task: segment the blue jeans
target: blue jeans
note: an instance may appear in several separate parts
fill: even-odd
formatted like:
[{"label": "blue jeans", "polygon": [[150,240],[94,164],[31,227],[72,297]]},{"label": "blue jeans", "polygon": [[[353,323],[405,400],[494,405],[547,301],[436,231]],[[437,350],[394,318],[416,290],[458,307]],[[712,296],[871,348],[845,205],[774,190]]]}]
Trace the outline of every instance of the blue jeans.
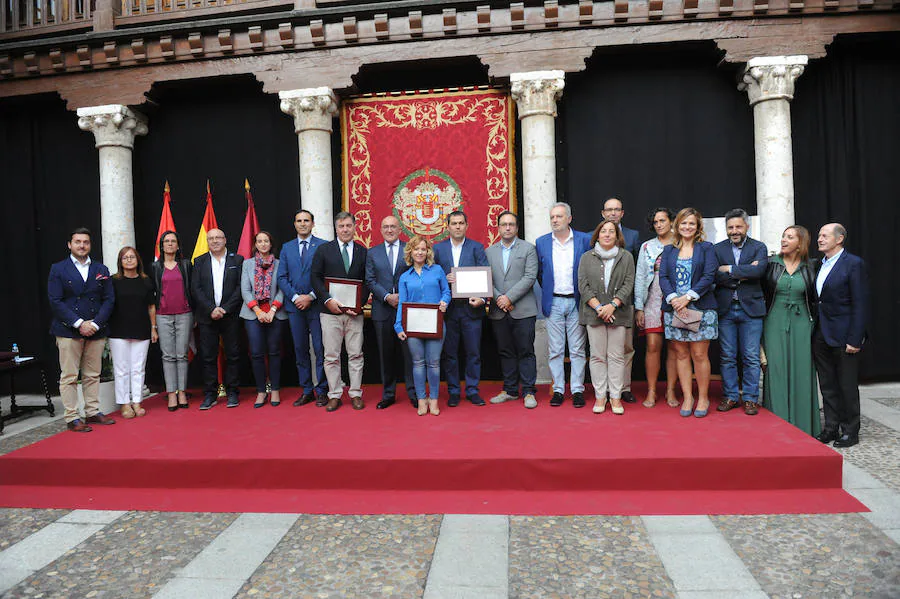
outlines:
[{"label": "blue jeans", "polygon": [[262,324],[256,319],[244,321],[248,339],[252,369],[256,383],[256,389],[259,394],[266,391],[266,358],[267,354],[269,368],[268,377],[273,391],[280,390],[281,356],[281,341],[283,326],[283,321],[275,319],[272,323]]},{"label": "blue jeans", "polygon": [[[412,373],[416,391],[416,398],[421,399],[429,398],[434,399],[438,398],[440,379],[440,362],[443,340],[437,339],[425,339],[409,337],[407,343],[412,362]],[[430,393],[426,396],[426,377]]]},{"label": "blue jeans", "polygon": [[[289,312],[289,322],[293,340],[299,384],[305,394],[315,392],[322,394],[328,393],[327,381],[324,370],[324,348],[322,340],[322,331],[318,312],[304,311]],[[315,356],[316,385],[314,390],[313,384],[311,363],[309,351],[311,339]]]},{"label": "blue jeans", "polygon": [[554,297],[550,315],[546,319],[546,328],[548,337],[549,353],[549,365],[553,381],[553,392],[565,393],[565,382],[564,359],[567,338],[568,342],[571,370],[570,389],[572,393],[583,392],[586,362],[585,355],[585,343],[586,337],[585,328],[579,324],[578,306],[574,298],[566,298]]},{"label": "blue jeans", "polygon": [[739,401],[739,391],[738,356],[740,355],[742,363],[743,400],[759,404],[760,352],[760,343],[763,330],[764,318],[748,316],[738,302],[732,302],[728,312],[719,318],[718,331],[721,354],[720,365],[723,382],[723,392],[726,400]]}]

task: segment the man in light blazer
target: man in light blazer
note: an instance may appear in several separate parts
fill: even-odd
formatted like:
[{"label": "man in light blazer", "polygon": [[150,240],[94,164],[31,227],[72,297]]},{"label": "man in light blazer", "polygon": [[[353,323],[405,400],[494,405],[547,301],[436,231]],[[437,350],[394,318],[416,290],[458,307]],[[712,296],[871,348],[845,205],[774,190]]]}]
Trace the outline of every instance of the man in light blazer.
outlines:
[{"label": "man in light blazer", "polygon": [[352,279],[364,283],[367,248],[354,241],[356,223],[355,218],[350,212],[339,212],[335,217],[335,230],[337,239],[323,244],[313,256],[311,280],[316,295],[322,303],[321,318],[325,373],[328,384],[328,402],[325,410],[333,412],[342,406],[343,384],[341,377],[341,347],[345,344],[348,357],[349,385],[349,394],[354,411],[365,409],[361,388],[364,362],[363,349],[363,313],[343,305],[328,292],[325,279],[330,278]]},{"label": "man in light blazer", "polygon": [[[317,406],[322,407],[327,403],[327,383],[324,371],[324,353],[320,320],[321,306],[312,287],[311,276],[312,258],[318,248],[326,242],[312,234],[314,215],[307,210],[299,210],[294,217],[294,226],[298,237],[285,243],[281,249],[278,276],[278,285],[285,298],[284,307],[288,318],[293,341],[298,378],[302,394],[292,403],[296,407],[315,401]],[[310,357],[310,341],[315,355],[315,384]]]},{"label": "man in light blazer", "polygon": [[[114,293],[109,271],[102,263],[90,260],[91,234],[87,228],[77,228],[70,235],[68,245],[70,256],[51,266],[48,278],[48,297],[52,315],[50,334],[54,336],[59,353],[60,379],[60,391],[68,430],[75,432],[92,432],[90,424],[111,425],[116,421],[100,412],[99,395],[100,375],[109,319],[114,308]],[[86,420],[79,419],[77,389],[79,370],[81,374]]]},{"label": "man in light blazer", "polygon": [[859,443],[860,417],[860,403],[858,386],[859,356],[867,335],[869,292],[864,260],[843,249],[848,232],[840,223],[830,223],[821,228],[817,241],[818,248],[824,255],[817,273],[816,284],[818,295],[818,318],[813,335],[813,355],[823,399],[825,424],[817,439],[824,443],[834,441],[834,447],[850,447]]},{"label": "man in light blazer", "polygon": [[[716,244],[714,249],[719,266],[715,276],[716,284],[715,293],[718,305],[720,354],[724,399],[716,409],[722,413],[742,405],[746,415],[758,414],[760,367],[760,345],[766,311],[761,284],[768,262],[766,245],[761,242],[748,237],[749,215],[742,209],[733,209],[725,214],[726,230],[729,238]],[[738,357],[742,363],[741,376],[738,375]]]},{"label": "man in light blazer", "polygon": [[241,281],[243,257],[227,251],[225,234],[220,229],[211,229],[207,234],[208,253],[198,256],[194,261],[191,285],[194,302],[195,320],[198,325],[198,344],[203,367],[204,397],[200,410],[208,410],[217,404],[218,371],[217,364],[220,336],[226,359],[224,381],[226,388],[228,409],[239,406],[240,325],[239,314],[242,304]]},{"label": "man in light blazer", "polygon": [[386,216],[381,223],[381,231],[384,242],[369,249],[366,255],[365,281],[372,294],[372,308],[371,315],[375,330],[380,357],[381,380],[383,387],[382,398],[377,405],[376,409],[385,409],[395,403],[396,382],[402,375],[405,381],[407,394],[413,407],[417,407],[417,399],[413,384],[411,358],[406,343],[400,340],[394,330],[394,325],[399,298],[398,288],[400,276],[409,268],[404,259],[405,242],[399,240],[400,228],[400,221],[395,216]]},{"label": "man in light blazer", "polygon": [[[482,322],[485,315],[483,298],[453,299],[445,315],[445,335],[442,357],[442,362],[449,393],[448,407],[457,407],[460,401],[461,391],[458,357],[460,341],[464,344],[466,356],[465,372],[466,388],[466,397],[473,405],[484,406],[485,402],[479,394],[481,363],[480,357]],[[449,238],[433,246],[435,261],[447,275],[448,283],[453,284],[456,278],[451,270],[456,267],[489,266],[482,244],[466,237],[468,227],[467,216],[462,210],[450,212],[447,218]]]},{"label": "man in light blazer", "polygon": [[519,383],[525,407],[531,409],[537,407],[536,392],[536,360],[534,348],[537,304],[533,289],[538,273],[538,260],[535,246],[518,238],[518,216],[510,211],[503,211],[498,218],[500,241],[486,249],[486,255],[491,267],[494,290],[493,299],[487,318],[491,319],[501,363],[504,385],[501,393],[489,400],[493,405],[516,399],[520,396]]}]

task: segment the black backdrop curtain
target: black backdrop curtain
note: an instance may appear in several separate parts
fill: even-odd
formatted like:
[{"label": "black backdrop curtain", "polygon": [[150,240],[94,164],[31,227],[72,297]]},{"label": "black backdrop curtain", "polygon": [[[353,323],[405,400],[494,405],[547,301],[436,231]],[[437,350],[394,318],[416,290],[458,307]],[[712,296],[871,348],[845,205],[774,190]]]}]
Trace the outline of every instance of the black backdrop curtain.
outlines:
[{"label": "black backdrop curtain", "polygon": [[894,238],[900,228],[900,184],[897,177],[900,160],[900,35],[894,34],[851,39],[837,38],[826,59],[812,62],[797,82],[792,109],[796,220],[810,229],[814,247],[818,228],[829,222],[841,222],[848,230],[847,250],[861,256],[867,263],[871,294],[869,340],[862,354],[861,377],[865,380],[900,380],[900,351],[896,342],[900,336],[900,270],[897,266],[897,249]]},{"label": "black backdrop curtain", "polygon": [[[559,111],[558,196],[573,207],[573,227],[591,232],[600,220],[604,200],[614,196],[622,200],[625,210],[623,224],[640,232],[641,241],[653,237],[645,219],[649,210],[664,205],[676,211],[684,206],[695,206],[705,217],[720,216],[733,207],[742,207],[752,214],[756,213],[752,114],[745,93],[736,90],[735,70],[715,67],[720,57],[713,44],[690,44],[637,51],[595,53],[584,72],[568,75]],[[643,342],[638,340],[633,370],[636,379],[644,379]],[[714,344],[709,354],[716,372],[718,351]]]},{"label": "black backdrop curtain", "polygon": [[[93,135],[78,128],[76,113],[66,110],[63,102],[55,95],[0,100],[0,179],[3,183],[2,206],[0,224],[6,273],[0,300],[0,309],[5,316],[0,331],[0,349],[7,350],[17,342],[23,355],[38,355],[46,360],[48,367],[48,383],[55,388],[57,355],[53,339],[48,333],[50,314],[46,291],[47,275],[51,264],[68,256],[68,233],[77,226],[86,226],[92,230],[94,255],[98,256],[101,249],[98,162]],[[18,382],[23,389],[39,389],[39,378],[32,373]]]}]

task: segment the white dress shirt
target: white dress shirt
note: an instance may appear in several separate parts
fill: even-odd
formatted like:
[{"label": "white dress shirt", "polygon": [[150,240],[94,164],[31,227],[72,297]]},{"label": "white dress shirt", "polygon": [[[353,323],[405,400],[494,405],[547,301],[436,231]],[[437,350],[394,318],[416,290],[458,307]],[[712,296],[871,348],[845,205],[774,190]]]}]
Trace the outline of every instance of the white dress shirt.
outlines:
[{"label": "white dress shirt", "polygon": [[219,259],[210,253],[211,261],[211,267],[214,295],[214,299],[216,306],[220,306],[222,301],[225,269],[226,265],[227,253]]},{"label": "white dress shirt", "polygon": [[458,246],[451,240],[451,251],[453,263],[453,267],[459,267],[459,264],[464,243],[465,243],[465,238]]},{"label": "white dress shirt", "polygon": [[[299,235],[297,237],[298,251],[305,259],[307,254],[311,251],[311,240],[312,234],[308,235],[305,238]],[[293,304],[300,296],[300,294],[295,293],[290,300]],[[308,294],[314,299],[316,298],[314,291],[310,290]],[[303,254],[303,243],[306,242],[306,254]]]},{"label": "white dress shirt", "polygon": [[352,240],[346,243],[339,241],[339,249],[342,253],[345,246],[347,249],[348,259],[348,263],[352,264],[353,260],[353,256],[354,244]]},{"label": "white dress shirt", "polygon": [[575,253],[574,242],[574,232],[570,227],[568,237],[564,242],[560,242],[555,235],[551,234],[552,240],[552,259],[554,279],[554,286],[553,293],[564,295],[574,294],[573,274]]},{"label": "white dress shirt", "polygon": [[823,257],[820,269],[817,276],[816,283],[817,292],[821,297],[822,290],[825,282],[832,269],[844,251],[843,247],[839,252],[830,258]]}]

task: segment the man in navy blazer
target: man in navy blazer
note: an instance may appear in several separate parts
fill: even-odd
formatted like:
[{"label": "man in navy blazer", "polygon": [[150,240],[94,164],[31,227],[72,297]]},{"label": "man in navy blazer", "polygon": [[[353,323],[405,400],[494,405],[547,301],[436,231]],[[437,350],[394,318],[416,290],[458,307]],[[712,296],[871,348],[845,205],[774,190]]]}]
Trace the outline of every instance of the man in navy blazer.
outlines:
[{"label": "man in navy blazer", "polygon": [[859,354],[865,341],[868,315],[868,285],[864,261],[843,248],[848,232],[839,223],[831,223],[821,227],[817,242],[818,248],[824,255],[817,274],[816,285],[818,296],[818,319],[813,335],[813,354],[824,404],[825,426],[817,437],[823,444],[834,440],[834,447],[850,447],[858,443],[860,424],[860,405],[858,385]]},{"label": "man in navy blazer", "polygon": [[564,202],[557,202],[550,209],[551,232],[538,238],[535,243],[539,266],[538,280],[542,291],[541,308],[546,320],[549,354],[548,362],[553,382],[553,392],[550,403],[554,408],[562,405],[566,388],[564,365],[565,349],[568,341],[571,369],[570,388],[574,407],[584,407],[585,401],[583,396],[586,359],[585,349],[586,335],[585,328],[579,322],[579,305],[580,297],[577,278],[580,259],[590,248],[590,235],[571,228],[572,214],[570,206]]},{"label": "man in navy blazer", "polygon": [[[354,411],[364,409],[361,384],[364,364],[363,347],[363,317],[361,309],[343,305],[329,293],[326,278],[356,279],[362,285],[365,279],[366,247],[354,241],[356,222],[352,214],[344,211],[337,214],[334,220],[337,239],[323,244],[313,257],[311,277],[314,291],[322,304],[321,320],[325,374],[328,385],[328,402],[325,409],[331,413],[342,406],[343,384],[341,378],[341,347],[345,345],[348,358],[349,384],[349,394]],[[367,301],[363,296],[362,303]]]},{"label": "man in navy blazer", "polygon": [[[458,357],[460,343],[462,339],[466,355],[465,373],[466,387],[466,397],[473,405],[482,406],[486,404],[479,394],[481,367],[480,351],[482,324],[485,314],[485,300],[481,298],[453,299],[445,315],[445,335],[442,357],[442,361],[449,392],[448,407],[455,407],[460,403],[461,391]],[[483,245],[466,237],[468,225],[466,215],[461,209],[450,213],[447,219],[449,238],[434,245],[435,262],[445,271],[449,284],[454,284],[455,276],[450,270],[454,267],[489,266]]]},{"label": "man in navy blazer", "polygon": [[[114,294],[109,271],[102,263],[91,261],[91,232],[85,228],[77,228],[71,234],[68,243],[69,257],[51,266],[48,278],[48,297],[52,315],[50,333],[55,336],[58,349],[61,374],[59,387],[68,429],[75,432],[91,432],[90,424],[111,425],[116,421],[100,412],[99,387],[102,358],[108,323],[114,307]],[[79,419],[77,385],[79,371],[81,371],[86,421]]]},{"label": "man in navy blazer", "polygon": [[[757,415],[759,402],[760,346],[766,309],[761,284],[768,262],[766,245],[761,242],[748,237],[749,217],[743,209],[734,209],[725,214],[727,238],[714,246],[718,264],[715,293],[718,306],[720,353],[724,400],[718,406],[717,411],[726,412],[743,404],[744,412],[748,415]],[[742,361],[742,377],[738,372],[738,356]]]},{"label": "man in navy blazer", "polygon": [[407,344],[399,339],[394,329],[394,325],[399,298],[399,278],[409,268],[404,259],[405,242],[399,240],[400,228],[400,221],[392,215],[384,218],[381,223],[381,231],[384,242],[369,249],[366,255],[365,272],[365,281],[372,294],[372,309],[371,316],[375,329],[380,358],[381,379],[383,387],[382,398],[377,405],[376,409],[385,409],[395,403],[396,380],[404,376],[407,394],[413,406],[417,408],[417,399],[413,384],[411,360]]},{"label": "man in navy blazer", "polygon": [[227,408],[233,408],[239,405],[240,320],[239,316],[242,300],[240,284],[242,273],[243,257],[227,251],[225,233],[218,229],[211,229],[207,234],[208,253],[199,256],[194,260],[191,281],[195,320],[198,326],[198,346],[203,367],[204,399],[199,410],[210,410],[217,402],[219,340],[221,339],[226,361],[224,379],[227,395]]},{"label": "man in navy blazer", "polygon": [[[312,287],[311,276],[311,267],[313,255],[326,241],[313,235],[314,216],[309,210],[299,210],[294,217],[294,226],[298,236],[282,245],[279,260],[278,285],[285,297],[284,307],[288,315],[290,329],[292,336],[301,395],[292,403],[295,407],[305,405],[315,400],[317,406],[322,407],[327,403],[327,382],[324,371],[324,353],[320,320],[320,304]],[[310,341],[315,355],[315,384],[313,380],[310,354]]]},{"label": "man in navy blazer", "polygon": [[[610,197],[604,204],[602,212],[604,219],[610,220],[617,224],[623,235],[625,242],[625,248],[636,260],[640,244],[640,239],[638,231],[624,226],[621,221],[625,214],[622,201],[615,197]],[[635,353],[633,339],[634,327],[627,327],[624,351],[624,375],[622,389],[622,401],[635,404],[636,400],[631,390],[631,385],[633,361]]]}]

